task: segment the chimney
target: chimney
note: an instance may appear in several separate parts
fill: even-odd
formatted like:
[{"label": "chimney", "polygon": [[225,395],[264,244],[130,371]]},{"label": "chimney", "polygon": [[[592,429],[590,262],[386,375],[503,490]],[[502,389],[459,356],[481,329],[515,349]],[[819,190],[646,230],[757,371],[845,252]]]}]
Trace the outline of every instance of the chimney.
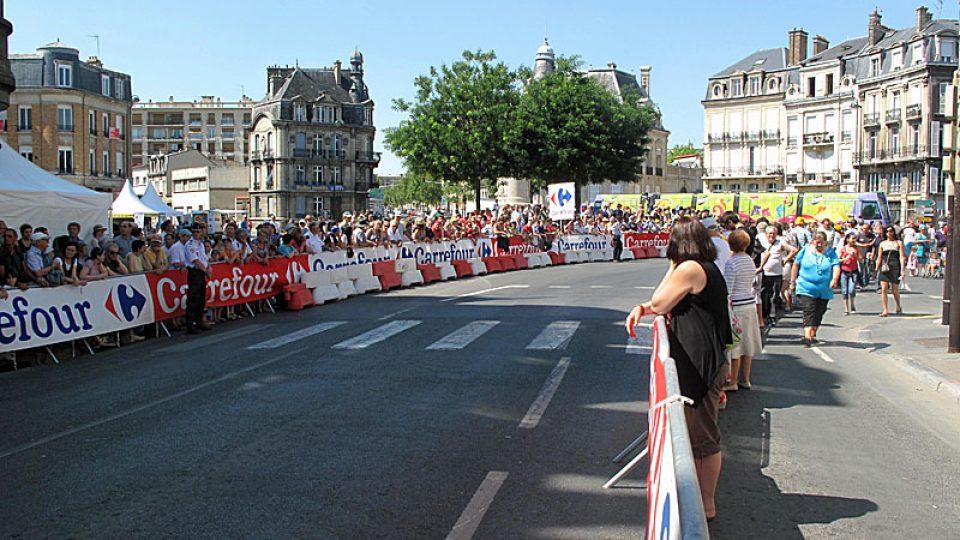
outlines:
[{"label": "chimney", "polygon": [[813,55],[817,55],[823,52],[829,48],[829,41],[821,35],[816,35],[813,39]]},{"label": "chimney", "polygon": [[282,70],[279,66],[275,65],[267,68],[268,84],[268,95],[272,96],[276,94],[282,86],[283,80]]},{"label": "chimney", "polygon": [[89,56],[87,62],[90,65],[102,69],[103,65],[102,66],[102,61],[96,56]]},{"label": "chimney", "polygon": [[933,15],[929,11],[926,6],[921,6],[916,9],[917,17],[917,32],[921,32],[931,21],[932,23]]},{"label": "chimney", "polygon": [[650,78],[651,66],[640,66],[639,70],[640,72],[640,85],[648,97],[650,96]]},{"label": "chimney", "polygon": [[870,15],[868,29],[868,44],[871,46],[876,44],[882,37],[881,16],[877,10],[874,10]]},{"label": "chimney", "polygon": [[335,60],[334,65],[333,72],[336,84],[339,85],[341,84],[341,67],[342,65],[340,60]]},{"label": "chimney", "polygon": [[795,29],[789,31],[788,48],[788,65],[793,66],[799,64],[807,58],[808,42],[808,33],[802,29]]}]

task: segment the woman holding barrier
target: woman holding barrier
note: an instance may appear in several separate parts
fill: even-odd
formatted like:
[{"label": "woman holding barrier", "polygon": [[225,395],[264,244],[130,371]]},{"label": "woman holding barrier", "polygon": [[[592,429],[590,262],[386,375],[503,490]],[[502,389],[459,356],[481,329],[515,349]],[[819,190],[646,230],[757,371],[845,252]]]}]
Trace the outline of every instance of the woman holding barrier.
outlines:
[{"label": "woman holding barrier", "polygon": [[649,302],[635,306],[626,320],[626,330],[632,337],[636,337],[634,328],[645,315],[666,315],[671,357],[675,359],[681,392],[694,403],[684,409],[706,516],[712,520],[716,515],[715,494],[721,468],[720,430],[717,422],[720,396],[729,368],[724,348],[733,341],[728,309],[727,288],[722,274],[715,264],[716,249],[706,229],[697,221],[685,217],[678,220],[672,230],[667,252],[671,265]]}]

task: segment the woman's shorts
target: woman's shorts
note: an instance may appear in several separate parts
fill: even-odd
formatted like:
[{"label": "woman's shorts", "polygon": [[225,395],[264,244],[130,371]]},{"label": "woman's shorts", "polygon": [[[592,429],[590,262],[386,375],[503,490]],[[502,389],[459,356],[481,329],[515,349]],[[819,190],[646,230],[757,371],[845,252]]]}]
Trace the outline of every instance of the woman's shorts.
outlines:
[{"label": "woman's shorts", "polygon": [[803,327],[820,327],[823,317],[826,311],[829,300],[825,299],[817,298],[805,295],[798,295],[798,301],[803,312]]},{"label": "woman's shorts", "polygon": [[727,361],[721,368],[714,382],[707,393],[701,400],[697,407],[685,406],[684,411],[694,457],[700,459],[713,455],[721,451],[720,442],[721,436],[718,421],[720,395],[730,371],[730,365]]}]

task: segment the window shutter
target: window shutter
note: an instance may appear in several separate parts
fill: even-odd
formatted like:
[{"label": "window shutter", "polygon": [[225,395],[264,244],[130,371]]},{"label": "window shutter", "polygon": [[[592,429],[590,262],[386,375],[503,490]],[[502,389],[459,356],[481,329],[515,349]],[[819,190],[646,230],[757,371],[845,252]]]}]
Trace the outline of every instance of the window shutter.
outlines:
[{"label": "window shutter", "polygon": [[936,121],[931,122],[930,135],[930,139],[931,157],[939,157],[940,153],[940,122]]}]

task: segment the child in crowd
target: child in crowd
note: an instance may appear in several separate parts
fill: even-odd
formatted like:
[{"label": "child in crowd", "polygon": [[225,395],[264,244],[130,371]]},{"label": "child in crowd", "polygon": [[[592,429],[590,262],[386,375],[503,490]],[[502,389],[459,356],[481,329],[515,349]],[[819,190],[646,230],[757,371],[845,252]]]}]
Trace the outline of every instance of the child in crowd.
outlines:
[{"label": "child in crowd", "polygon": [[924,269],[924,277],[931,278],[943,278],[943,271],[941,261],[940,253],[937,249],[930,253],[930,257]]},{"label": "child in crowd", "polygon": [[911,277],[917,277],[920,269],[919,258],[918,246],[916,245],[911,246],[909,256],[908,254],[907,268]]}]

